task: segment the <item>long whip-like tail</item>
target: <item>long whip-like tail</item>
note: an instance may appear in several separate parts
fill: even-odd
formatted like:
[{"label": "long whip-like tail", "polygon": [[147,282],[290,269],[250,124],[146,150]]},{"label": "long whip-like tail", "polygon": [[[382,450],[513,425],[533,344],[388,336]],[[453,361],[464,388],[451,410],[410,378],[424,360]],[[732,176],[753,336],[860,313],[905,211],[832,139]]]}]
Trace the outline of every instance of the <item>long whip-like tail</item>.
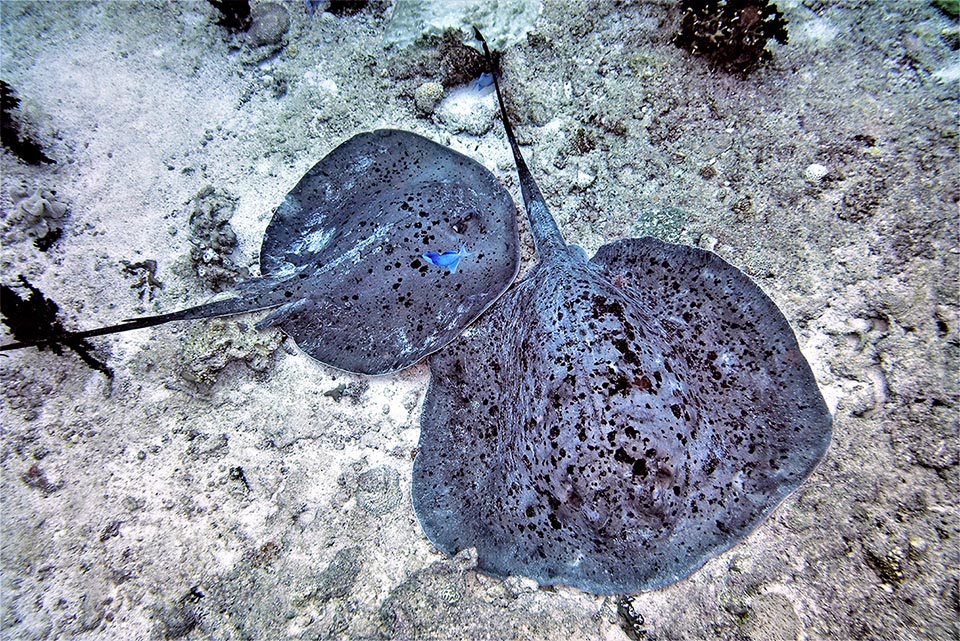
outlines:
[{"label": "long whip-like tail", "polygon": [[542,259],[547,255],[559,251],[565,251],[566,244],[560,231],[546,204],[545,200],[522,155],[507,113],[499,81],[499,74],[486,40],[478,29],[474,27],[475,37],[481,42],[489,72],[493,78],[503,124],[516,164],[525,205],[538,253]]}]

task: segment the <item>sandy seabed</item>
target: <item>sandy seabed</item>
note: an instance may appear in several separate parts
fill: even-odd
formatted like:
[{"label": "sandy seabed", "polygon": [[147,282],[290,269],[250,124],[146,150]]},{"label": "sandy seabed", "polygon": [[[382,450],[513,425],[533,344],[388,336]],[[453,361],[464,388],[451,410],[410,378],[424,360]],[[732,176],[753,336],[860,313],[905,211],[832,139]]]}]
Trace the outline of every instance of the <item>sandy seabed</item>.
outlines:
[{"label": "sandy seabed", "polygon": [[[567,239],[592,252],[617,237],[648,235],[710,248],[754,278],[790,319],[835,417],[833,444],[816,473],[745,541],[673,586],[629,598],[633,616],[616,599],[486,577],[435,550],[420,530],[410,502],[410,476],[429,370],[421,364],[394,376],[367,379],[333,370],[310,359],[277,333],[252,331],[252,316],[169,325],[93,341],[116,375],[113,384],[76,358],[28,349],[2,357],[0,638],[19,639],[949,639],[958,635],[958,286],[957,21],[929,2],[779,2],[789,22],[790,43],[771,46],[773,61],[746,77],[719,72],[669,43],[679,15],[673,3],[547,1],[522,38],[481,12],[468,15],[499,37],[505,86],[524,152]],[[411,129],[487,164],[522,202],[492,98],[467,110],[451,90],[436,108],[428,98],[440,72],[425,44],[396,38],[395,6],[381,1],[350,17],[307,11],[303,2],[281,2],[290,24],[282,36],[229,34],[208,2],[4,2],[0,6],[0,74],[20,96],[19,119],[55,162],[34,167],[2,154],[2,282],[13,285],[21,273],[60,304],[66,325],[85,328],[194,304],[213,294],[212,268],[256,272],[260,239],[276,205],[318,159],[353,134],[381,127]],[[204,206],[227,212],[238,242],[199,274],[190,255],[203,240],[190,216]],[[61,239],[42,252],[33,241],[47,223],[19,207],[35,191],[67,206]]]}]

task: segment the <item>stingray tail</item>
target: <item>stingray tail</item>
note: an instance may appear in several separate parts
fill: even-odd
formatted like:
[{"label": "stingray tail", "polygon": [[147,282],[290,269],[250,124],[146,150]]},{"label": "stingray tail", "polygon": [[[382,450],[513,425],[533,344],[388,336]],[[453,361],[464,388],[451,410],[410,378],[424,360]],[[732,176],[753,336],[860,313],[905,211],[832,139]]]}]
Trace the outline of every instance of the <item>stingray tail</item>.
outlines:
[{"label": "stingray tail", "polygon": [[[280,300],[274,301],[270,294],[272,281],[263,280],[263,287],[258,287],[259,279],[246,283],[243,289],[255,291],[259,289],[259,294],[251,297],[234,295],[227,298],[168,313],[125,320],[120,323],[93,329],[80,331],[68,331],[63,329],[59,322],[46,322],[39,329],[35,326],[28,337],[22,338],[14,331],[14,337],[20,340],[0,346],[0,352],[32,347],[56,346],[95,337],[141,329],[172,322],[224,316],[261,310],[278,306],[286,301]],[[3,314],[7,315],[11,310],[5,309]]]},{"label": "stingray tail", "polygon": [[474,27],[475,36],[482,44],[487,65],[495,88],[504,127],[516,164],[520,182],[521,190],[538,253],[543,258],[552,253],[565,250],[566,244],[560,231],[546,204],[545,200],[521,153],[508,117],[498,78],[498,70],[486,41],[478,29]]}]

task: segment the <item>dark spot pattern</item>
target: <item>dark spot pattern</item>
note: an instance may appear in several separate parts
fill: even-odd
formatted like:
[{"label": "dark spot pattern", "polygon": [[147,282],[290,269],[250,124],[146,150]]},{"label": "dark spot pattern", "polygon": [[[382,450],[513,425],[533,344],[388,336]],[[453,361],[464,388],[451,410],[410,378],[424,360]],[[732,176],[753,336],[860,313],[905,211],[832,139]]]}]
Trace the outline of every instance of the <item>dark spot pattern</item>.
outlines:
[{"label": "dark spot pattern", "polygon": [[[515,205],[505,188],[480,163],[418,135],[398,130],[379,130],[353,136],[310,169],[277,209],[267,229],[261,249],[261,270],[265,278],[242,285],[246,297],[274,310],[257,327],[281,326],[309,356],[341,369],[368,374],[382,374],[408,367],[453,340],[509,286],[518,271],[519,255]],[[420,259],[428,251],[458,250],[465,243],[472,255],[462,261],[455,275]]]},{"label": "dark spot pattern", "polygon": [[545,260],[451,345],[430,358],[431,381],[424,407],[419,452],[414,464],[413,495],[416,512],[428,537],[448,555],[476,546],[480,570],[496,576],[527,575],[542,584],[567,584],[595,593],[627,594],[661,587],[690,574],[712,556],[739,542],[809,475],[828,448],[832,419],[791,329],[776,305],[744,274],[710,252],[642,237],[606,244],[588,263],[571,251]]}]

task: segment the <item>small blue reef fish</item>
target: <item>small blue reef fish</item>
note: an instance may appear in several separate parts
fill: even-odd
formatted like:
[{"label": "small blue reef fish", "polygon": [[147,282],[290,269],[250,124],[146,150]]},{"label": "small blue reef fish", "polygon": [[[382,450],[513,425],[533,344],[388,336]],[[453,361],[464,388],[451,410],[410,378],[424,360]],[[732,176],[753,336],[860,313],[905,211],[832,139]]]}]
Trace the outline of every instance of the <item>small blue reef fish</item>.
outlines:
[{"label": "small blue reef fish", "polygon": [[455,273],[462,258],[468,256],[473,255],[468,250],[464,243],[458,251],[430,252],[422,255],[423,258],[433,264],[440,267],[447,267],[451,273]]},{"label": "small blue reef fish", "polygon": [[493,75],[489,73],[485,72],[481,74],[479,78],[471,83],[478,93],[484,96],[490,94],[495,90],[493,86],[494,82]]}]

